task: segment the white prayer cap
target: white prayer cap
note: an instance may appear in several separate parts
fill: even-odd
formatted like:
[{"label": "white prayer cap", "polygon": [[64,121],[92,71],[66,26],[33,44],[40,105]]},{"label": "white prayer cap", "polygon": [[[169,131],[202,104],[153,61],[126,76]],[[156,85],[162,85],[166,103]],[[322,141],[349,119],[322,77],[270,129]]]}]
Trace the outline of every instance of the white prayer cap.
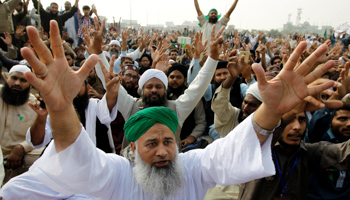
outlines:
[{"label": "white prayer cap", "polygon": [[167,90],[168,86],[168,81],[167,77],[163,71],[156,69],[149,69],[145,71],[140,78],[138,83],[139,87],[139,88],[143,89],[144,84],[149,80],[152,78],[156,78],[163,82],[164,85]]},{"label": "white prayer cap", "polygon": [[255,98],[261,102],[263,102],[263,101],[258,88],[258,83],[256,82],[249,86],[248,90],[247,90],[246,94],[250,94],[254,96]]},{"label": "white prayer cap", "polygon": [[120,47],[120,42],[117,40],[111,40],[109,44],[110,45],[114,44],[115,45],[116,45]]},{"label": "white prayer cap", "polygon": [[110,53],[106,51],[103,51],[104,55],[110,59],[111,59]]},{"label": "white prayer cap", "polygon": [[13,66],[10,70],[9,73],[10,74],[14,72],[19,72],[23,73],[28,71],[29,72],[31,71],[30,68],[29,68],[25,65],[17,65]]}]

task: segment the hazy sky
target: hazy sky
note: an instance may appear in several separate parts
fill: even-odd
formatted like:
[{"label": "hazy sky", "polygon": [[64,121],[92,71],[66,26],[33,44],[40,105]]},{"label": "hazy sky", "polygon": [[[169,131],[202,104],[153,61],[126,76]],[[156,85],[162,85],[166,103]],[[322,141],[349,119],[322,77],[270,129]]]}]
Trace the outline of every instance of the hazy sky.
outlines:
[{"label": "hazy sky", "polygon": [[[297,13],[297,9],[302,7],[301,22],[309,21],[311,25],[331,25],[335,27],[349,21],[349,16],[350,0],[256,0],[239,0],[238,4],[235,10],[232,14],[229,24],[233,24],[240,29],[271,29],[282,28],[284,23],[288,22],[288,15],[291,14],[291,21],[295,24]],[[197,20],[197,14],[194,5],[193,0],[102,0],[80,0],[79,6],[95,4],[99,15],[106,16],[111,23],[113,15],[117,22],[121,16],[124,19],[130,19],[130,5],[131,7],[131,18],[138,21],[143,26],[150,24],[165,24],[165,22],[171,21],[178,25],[183,23],[183,21],[192,21]],[[205,15],[212,8],[216,8],[223,16],[232,4],[235,0],[198,0],[201,10]],[[65,0],[53,0],[60,5],[63,9]],[[51,1],[47,0],[41,0],[44,6],[49,6]],[[70,1],[74,4],[74,0]]]}]

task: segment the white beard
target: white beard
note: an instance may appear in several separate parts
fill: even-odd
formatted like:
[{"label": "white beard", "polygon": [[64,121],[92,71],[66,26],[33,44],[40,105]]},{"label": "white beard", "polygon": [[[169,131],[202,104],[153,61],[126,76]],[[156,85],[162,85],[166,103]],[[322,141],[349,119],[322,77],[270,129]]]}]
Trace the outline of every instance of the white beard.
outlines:
[{"label": "white beard", "polygon": [[142,188],[145,192],[154,197],[162,199],[166,197],[172,196],[176,194],[183,188],[184,184],[184,176],[181,164],[178,158],[178,153],[176,153],[175,159],[170,163],[168,167],[164,167],[160,168],[153,166],[151,166],[143,161],[139,154],[137,148],[135,151],[135,160],[133,169],[135,178],[137,182]]}]

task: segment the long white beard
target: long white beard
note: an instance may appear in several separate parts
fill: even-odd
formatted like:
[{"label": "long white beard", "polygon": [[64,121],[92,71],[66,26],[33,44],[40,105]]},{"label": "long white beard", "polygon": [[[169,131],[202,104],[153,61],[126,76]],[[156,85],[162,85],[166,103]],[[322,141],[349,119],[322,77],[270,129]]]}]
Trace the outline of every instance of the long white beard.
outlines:
[{"label": "long white beard", "polygon": [[160,168],[153,166],[151,166],[143,161],[139,154],[137,148],[135,151],[135,159],[133,171],[134,171],[135,178],[138,183],[143,189],[147,193],[152,196],[162,199],[166,197],[172,196],[176,194],[183,188],[184,184],[184,176],[181,164],[178,158],[178,154],[176,154],[174,161],[171,162],[168,167],[164,167]]}]

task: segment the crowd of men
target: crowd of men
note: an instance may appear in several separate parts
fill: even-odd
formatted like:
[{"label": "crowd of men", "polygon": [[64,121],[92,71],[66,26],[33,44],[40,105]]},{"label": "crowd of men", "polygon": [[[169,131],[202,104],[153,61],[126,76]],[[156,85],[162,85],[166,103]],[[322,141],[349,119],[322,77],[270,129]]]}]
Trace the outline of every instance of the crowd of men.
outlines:
[{"label": "crowd of men", "polygon": [[[29,0],[8,0],[0,3],[0,95],[0,160],[4,161],[0,168],[0,199],[205,199],[311,199],[341,200],[350,198],[350,36],[346,34],[334,34],[333,30],[328,37],[310,33],[288,33],[284,35],[270,35],[261,31],[256,35],[246,32],[224,30],[234,10],[239,8],[238,0],[233,2],[227,13],[223,16],[214,8],[204,15],[197,0],[193,1],[198,17],[199,25],[196,32],[185,28],[182,32],[135,29],[123,27],[116,23],[107,26],[105,20],[100,20],[95,6],[79,5],[79,0],[65,2],[63,11],[59,11],[59,5],[53,2],[46,9],[37,0],[33,0],[33,9],[28,11]],[[180,37],[189,37],[191,42],[187,44],[177,42]]]}]

